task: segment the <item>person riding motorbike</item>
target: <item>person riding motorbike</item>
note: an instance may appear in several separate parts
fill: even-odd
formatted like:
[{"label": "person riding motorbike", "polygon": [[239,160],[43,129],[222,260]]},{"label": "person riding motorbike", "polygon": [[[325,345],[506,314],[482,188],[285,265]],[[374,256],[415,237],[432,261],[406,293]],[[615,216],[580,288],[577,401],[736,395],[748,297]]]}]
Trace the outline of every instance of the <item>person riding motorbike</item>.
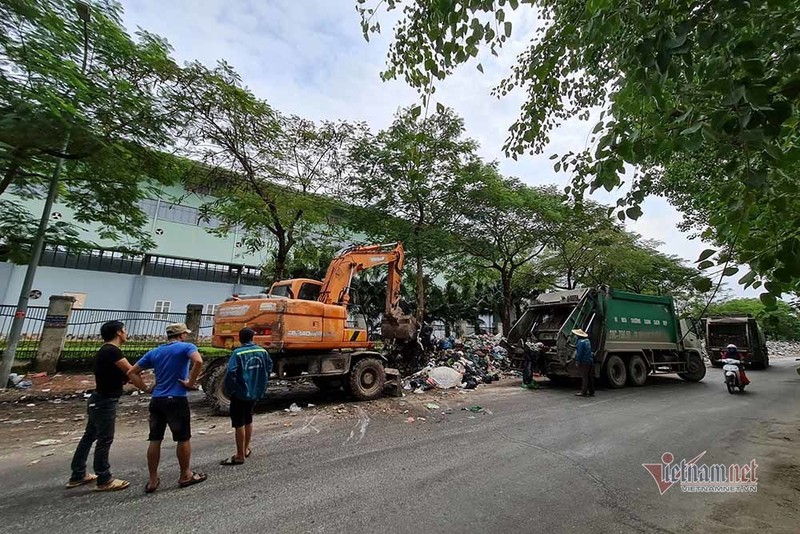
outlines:
[{"label": "person riding motorbike", "polygon": [[738,360],[740,363],[738,364],[742,385],[748,385],[750,382],[745,372],[745,366],[742,358],[738,352],[738,348],[733,344],[729,344],[726,348],[726,354],[723,356],[730,359]]}]

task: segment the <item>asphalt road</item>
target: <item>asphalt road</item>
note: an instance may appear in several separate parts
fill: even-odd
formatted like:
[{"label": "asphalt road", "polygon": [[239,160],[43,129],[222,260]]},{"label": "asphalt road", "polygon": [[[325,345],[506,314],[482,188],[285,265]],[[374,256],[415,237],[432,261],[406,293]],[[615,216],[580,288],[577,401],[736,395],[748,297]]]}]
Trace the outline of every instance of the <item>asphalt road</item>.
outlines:
[{"label": "asphalt road", "polygon": [[[111,451],[115,476],[129,478],[135,486],[121,493],[93,494],[89,489],[63,490],[71,446],[28,466],[30,450],[0,456],[0,531],[7,532],[425,532],[797,532],[800,517],[800,383],[793,359],[778,362],[766,371],[751,371],[753,383],[744,395],[727,394],[719,370],[710,369],[703,383],[687,384],[672,375],[651,379],[646,387],[599,392],[593,400],[575,397],[571,388],[524,390],[512,379],[468,394],[443,397],[408,395],[412,415],[425,412],[424,403],[434,401],[442,407],[410,423],[407,415],[380,407],[397,407],[398,398],[356,408],[354,416],[333,418],[324,406],[294,415],[291,428],[280,423],[291,416],[282,412],[260,414],[256,422],[266,429],[255,437],[253,458],[245,466],[221,467],[217,462],[231,452],[230,434],[195,435],[193,465],[209,474],[207,483],[179,490],[174,456],[168,448],[162,456],[162,487],[155,495],[145,495],[144,428],[140,436],[119,438]],[[677,458],[691,458],[706,450],[706,463],[758,463],[758,493],[746,495],[685,493],[675,486],[662,496],[642,464],[657,461],[668,450]],[[490,412],[473,414],[460,408],[478,403]]]}]

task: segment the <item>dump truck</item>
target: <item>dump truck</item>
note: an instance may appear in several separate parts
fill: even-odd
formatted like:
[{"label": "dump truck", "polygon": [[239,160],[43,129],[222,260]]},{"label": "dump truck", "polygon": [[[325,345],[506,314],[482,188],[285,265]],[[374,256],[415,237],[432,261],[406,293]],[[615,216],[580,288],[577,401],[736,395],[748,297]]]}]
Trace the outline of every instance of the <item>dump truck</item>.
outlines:
[{"label": "dump truck", "polygon": [[[604,286],[546,293],[535,299],[510,330],[506,341],[512,363],[516,368],[521,368],[526,358],[536,351],[535,364],[540,372],[555,382],[580,376],[575,360],[577,338],[572,332],[575,328],[588,332],[594,355],[595,377],[604,379],[611,388],[644,385],[649,374],[662,373],[675,373],[688,382],[699,382],[706,374],[702,348],[697,333],[693,331],[688,321],[678,319],[672,297],[644,295],[621,291]],[[535,347],[539,342],[545,347],[540,350]]]},{"label": "dump truck", "polygon": [[712,365],[716,367],[722,367],[720,360],[725,352],[727,345],[732,344],[736,345],[739,353],[746,366],[763,370],[769,366],[769,358],[765,336],[756,319],[749,315],[742,316],[716,316],[707,318],[703,321],[706,347]]},{"label": "dump truck", "polygon": [[[383,339],[394,343],[417,342],[418,326],[414,317],[402,312],[400,292],[404,262],[404,249],[401,242],[381,245],[353,246],[342,250],[332,260],[322,281],[303,278],[274,282],[267,293],[232,296],[218,306],[213,323],[212,346],[231,350],[239,345],[238,331],[248,326],[255,331],[254,342],[268,350],[272,358],[275,377],[280,380],[310,379],[322,390],[345,389],[359,400],[372,400],[381,395],[388,380],[397,392],[401,392],[399,371],[387,367],[388,360],[368,337],[365,325],[360,326],[349,320],[350,286],[354,276],[364,270],[384,265],[388,267],[385,307],[382,317],[381,331]],[[216,358],[210,362],[205,370],[203,387],[213,412],[220,414],[228,412],[230,403],[223,387],[228,358]]]}]

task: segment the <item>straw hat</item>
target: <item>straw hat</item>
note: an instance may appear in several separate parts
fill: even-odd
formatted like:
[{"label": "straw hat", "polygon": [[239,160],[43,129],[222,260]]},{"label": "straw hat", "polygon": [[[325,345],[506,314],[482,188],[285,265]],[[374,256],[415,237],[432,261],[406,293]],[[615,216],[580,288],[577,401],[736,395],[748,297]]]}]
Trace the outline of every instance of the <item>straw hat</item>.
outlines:
[{"label": "straw hat", "polygon": [[585,331],[579,328],[577,329],[572,330],[572,333],[577,336],[583,338],[588,338],[589,336]]}]

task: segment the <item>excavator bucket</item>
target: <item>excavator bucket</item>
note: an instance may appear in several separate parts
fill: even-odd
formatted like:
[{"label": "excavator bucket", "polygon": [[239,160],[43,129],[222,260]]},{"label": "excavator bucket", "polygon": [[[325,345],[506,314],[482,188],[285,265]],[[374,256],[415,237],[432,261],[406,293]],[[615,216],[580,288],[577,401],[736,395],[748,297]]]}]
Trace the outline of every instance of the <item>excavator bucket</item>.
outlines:
[{"label": "excavator bucket", "polygon": [[399,314],[385,315],[382,322],[381,331],[383,339],[410,340],[416,338],[418,331],[418,324],[416,319],[411,315]]}]

